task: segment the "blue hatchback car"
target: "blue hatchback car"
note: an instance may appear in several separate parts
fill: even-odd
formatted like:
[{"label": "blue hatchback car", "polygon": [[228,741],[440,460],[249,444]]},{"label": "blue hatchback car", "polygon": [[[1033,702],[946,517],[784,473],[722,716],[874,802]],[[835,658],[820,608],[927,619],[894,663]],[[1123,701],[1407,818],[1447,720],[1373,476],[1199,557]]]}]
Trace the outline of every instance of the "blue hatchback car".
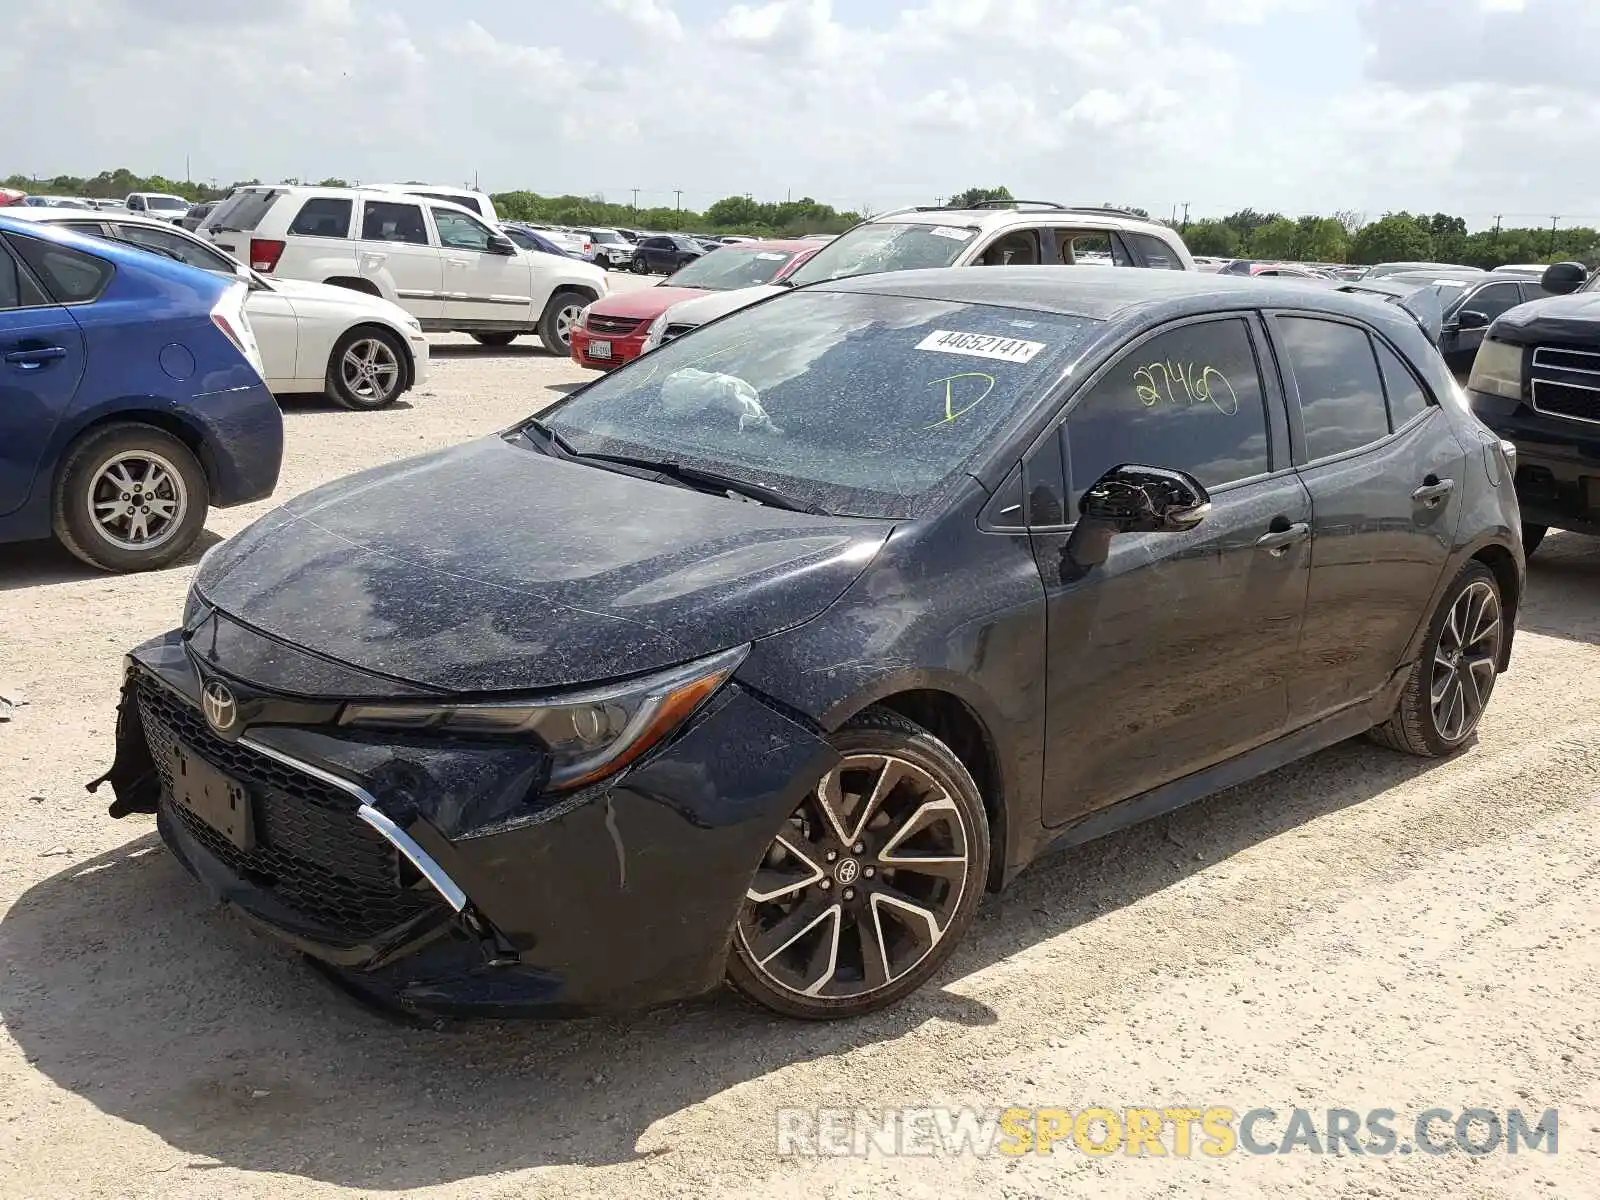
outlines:
[{"label": "blue hatchback car", "polygon": [[283,432],[280,410],[262,379],[259,356],[244,310],[245,285],[142,250],[0,216],[0,543],[55,536],[78,558],[108,571],[160,568],[181,556],[201,533],[210,506],[226,507],[265,498],[273,491],[282,462]]}]

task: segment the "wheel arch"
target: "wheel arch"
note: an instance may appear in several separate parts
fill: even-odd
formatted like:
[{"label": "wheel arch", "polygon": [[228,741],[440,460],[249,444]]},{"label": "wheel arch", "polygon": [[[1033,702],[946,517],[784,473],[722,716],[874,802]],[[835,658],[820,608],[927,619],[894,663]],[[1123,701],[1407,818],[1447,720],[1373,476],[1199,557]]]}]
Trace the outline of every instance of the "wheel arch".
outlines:
[{"label": "wheel arch", "polygon": [[990,858],[986,873],[986,888],[997,892],[1005,880],[1006,849],[1010,839],[1010,818],[998,748],[984,720],[967,701],[950,691],[934,687],[913,687],[884,694],[849,715],[853,717],[872,707],[886,709],[908,719],[944,742],[966,767],[976,783],[990,824]]},{"label": "wheel arch", "polygon": [[369,318],[365,318],[354,321],[334,340],[324,370],[331,373],[335,367],[334,359],[348,338],[364,330],[380,331],[389,335],[397,342],[401,350],[401,358],[404,375],[402,393],[411,389],[415,382],[415,359],[407,336],[401,331],[382,321]]},{"label": "wheel arch", "polygon": [[383,294],[380,288],[369,279],[357,276],[336,275],[324,279],[323,283],[329,286],[334,286],[383,298]]},{"label": "wheel arch", "polygon": [[1478,549],[1469,560],[1483,563],[1494,575],[1501,594],[1505,634],[1502,643],[1500,659],[1496,669],[1503,672],[1509,667],[1511,652],[1522,594],[1522,576],[1515,557],[1509,549],[1497,543],[1490,543]]},{"label": "wheel arch", "polygon": [[61,475],[72,446],[101,428],[122,424],[145,424],[169,434],[184,444],[195,456],[205,474],[208,487],[215,493],[219,488],[220,472],[203,431],[176,412],[142,407],[106,409],[62,432],[52,453],[51,496],[60,483]]}]

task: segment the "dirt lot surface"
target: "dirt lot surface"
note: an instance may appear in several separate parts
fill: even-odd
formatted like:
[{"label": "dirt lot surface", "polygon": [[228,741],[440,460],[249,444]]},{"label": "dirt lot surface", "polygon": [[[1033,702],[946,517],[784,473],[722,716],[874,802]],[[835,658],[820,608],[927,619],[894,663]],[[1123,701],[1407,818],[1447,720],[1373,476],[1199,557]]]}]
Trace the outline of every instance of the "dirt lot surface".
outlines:
[{"label": "dirt lot surface", "polygon": [[[175,623],[193,564],[125,580],[91,574],[51,547],[0,547],[0,691],[27,697],[0,736],[0,1197],[296,1197],[409,1190],[440,1197],[935,1197],[1600,1196],[1600,541],[1553,535],[1536,559],[1513,672],[1501,682],[1478,742],[1453,760],[1427,764],[1354,741],[1157,822],[1044,861],[988,906],[943,976],[897,1011],[838,1028],[771,1021],[726,995],[644,1015],[566,1024],[490,1024],[440,1031],[393,1026],[357,1008],[208,900],[160,846],[148,816],[113,823],[81,786],[109,762],[120,652]],[[932,1105],[1395,1108],[1403,1117],[1429,1107],[1561,1110],[1558,1155],[1090,1157],[1066,1146],[1048,1157],[779,1158],[774,1135],[779,1107]],[[293,404],[280,500],[353,470],[463,441],[550,401],[584,374],[527,339],[501,351],[439,338],[432,383],[395,410],[367,415]],[[267,511],[267,504],[213,515],[207,545]]]}]

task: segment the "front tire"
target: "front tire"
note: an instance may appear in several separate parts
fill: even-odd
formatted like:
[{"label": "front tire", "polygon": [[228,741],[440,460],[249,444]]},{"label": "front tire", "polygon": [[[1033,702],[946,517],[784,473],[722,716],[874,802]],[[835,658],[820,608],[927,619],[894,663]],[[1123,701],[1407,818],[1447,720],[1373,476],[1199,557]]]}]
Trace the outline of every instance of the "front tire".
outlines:
[{"label": "front tire", "polygon": [[326,394],[341,406],[354,411],[374,411],[389,406],[405,391],[407,380],[407,353],[399,338],[387,330],[369,326],[349,330],[336,344],[330,356],[325,383]]},{"label": "front tire", "polygon": [[631,269],[635,274],[646,275],[650,273],[650,269],[648,263],[642,255],[636,257],[631,265]]},{"label": "front tire", "polygon": [[57,538],[72,554],[90,565],[110,572],[130,572],[162,568],[186,553],[203,529],[209,506],[209,485],[202,467],[188,447],[177,438],[153,426],[129,422],[96,428],[69,449],[60,469],[53,499],[52,525]]},{"label": "front tire", "polygon": [[1445,594],[1433,618],[1419,658],[1408,677],[1397,708],[1390,720],[1372,731],[1373,739],[1390,748],[1423,757],[1438,757],[1455,751],[1475,733],[1496,681],[1506,633],[1499,584],[1488,567],[1474,559],[1465,566]]},{"label": "front tire", "polygon": [[544,347],[552,353],[565,356],[571,353],[571,332],[588,300],[583,294],[571,291],[556,292],[548,303],[539,323],[539,334]]},{"label": "front tire", "polygon": [[895,1004],[924,983],[947,960],[973,920],[982,897],[990,850],[990,834],[982,799],[966,766],[942,741],[905,718],[884,710],[867,710],[830,739],[842,760],[816,783],[776,834],[748,887],[735,927],[727,971],[730,983],[754,1002],[788,1017],[819,1020],[855,1017]]},{"label": "front tire", "polygon": [[1522,527],[1523,544],[1525,557],[1531,557],[1539,547],[1548,531],[1548,527],[1544,525],[1524,523]]},{"label": "front tire", "polygon": [[472,338],[481,345],[492,347],[502,347],[510,345],[518,335],[513,332],[494,332],[490,333],[477,333],[471,334]]}]

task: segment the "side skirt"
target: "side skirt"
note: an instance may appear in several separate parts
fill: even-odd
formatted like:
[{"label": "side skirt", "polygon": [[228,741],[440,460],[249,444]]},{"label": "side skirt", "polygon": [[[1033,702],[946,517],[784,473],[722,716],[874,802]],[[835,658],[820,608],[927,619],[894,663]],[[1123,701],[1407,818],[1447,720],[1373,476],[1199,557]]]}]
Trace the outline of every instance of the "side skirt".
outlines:
[{"label": "side skirt", "polygon": [[1392,714],[1411,667],[1409,663],[1398,670],[1378,694],[1241,755],[1090,814],[1062,830],[1047,842],[1040,852],[1059,850],[1085,843],[1182,808],[1215,793],[1243,783],[1362,733],[1385,721]]}]

